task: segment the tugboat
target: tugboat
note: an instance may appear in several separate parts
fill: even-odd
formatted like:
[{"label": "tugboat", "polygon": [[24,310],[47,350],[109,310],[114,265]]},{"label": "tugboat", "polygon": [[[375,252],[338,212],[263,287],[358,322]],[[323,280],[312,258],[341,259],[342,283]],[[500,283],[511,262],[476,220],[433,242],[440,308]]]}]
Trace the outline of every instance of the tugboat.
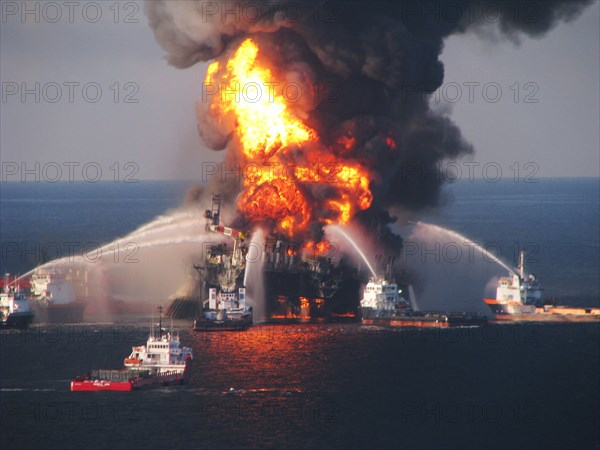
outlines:
[{"label": "tugboat", "polygon": [[27,328],[33,319],[35,314],[30,308],[27,297],[24,292],[20,290],[18,285],[10,286],[18,281],[16,278],[10,283],[10,275],[6,273],[5,277],[3,289],[0,293],[0,327],[7,328]]},{"label": "tugboat", "polygon": [[247,305],[246,300],[245,288],[240,288],[236,291],[221,290],[217,293],[216,287],[209,289],[209,299],[203,303],[202,315],[194,320],[194,331],[243,331],[248,329],[252,324],[252,307]]},{"label": "tugboat", "polygon": [[[129,391],[157,387],[182,384],[188,380],[193,357],[191,348],[181,346],[178,335],[162,330],[162,320],[159,324],[159,332],[157,337],[152,329],[145,346],[134,346],[130,355],[124,359],[124,368],[117,370],[96,370],[83,376],[77,377],[71,382],[71,391]],[[162,308],[158,308],[162,318]]]},{"label": "tugboat", "polygon": [[519,256],[518,272],[512,272],[507,276],[501,277],[498,281],[495,299],[485,298],[483,299],[495,315],[496,320],[503,321],[571,321],[575,322],[596,321],[600,320],[600,308],[581,308],[565,306],[556,306],[555,302],[544,299],[542,294],[544,289],[534,274],[527,274],[525,270],[525,253],[521,252]]},{"label": "tugboat", "polygon": [[[242,331],[247,329],[252,325],[253,315],[252,307],[247,303],[246,289],[238,280],[246,265],[246,255],[247,249],[242,245],[247,237],[244,232],[220,225],[220,195],[213,195],[211,209],[205,211],[206,225],[207,231],[218,233],[228,237],[234,241],[233,250],[228,253],[225,244],[217,245],[209,249],[209,253],[204,266],[194,266],[200,272],[209,273],[219,286],[208,288],[208,299],[203,302],[201,313],[194,321],[194,331]],[[207,279],[206,275],[202,278]]]},{"label": "tugboat", "polygon": [[481,314],[459,313],[442,313],[417,311],[413,310],[408,302],[402,296],[402,291],[396,283],[388,281],[385,277],[373,277],[367,284],[364,290],[364,294],[360,304],[363,325],[370,325],[396,327],[445,328],[459,326],[481,326],[487,324],[487,318]]}]

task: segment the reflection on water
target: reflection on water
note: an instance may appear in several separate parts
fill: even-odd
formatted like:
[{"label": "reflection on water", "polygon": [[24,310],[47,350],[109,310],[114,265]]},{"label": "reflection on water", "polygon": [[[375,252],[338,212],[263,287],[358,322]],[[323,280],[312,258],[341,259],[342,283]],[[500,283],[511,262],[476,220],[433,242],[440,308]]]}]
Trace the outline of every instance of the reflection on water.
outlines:
[{"label": "reflection on water", "polygon": [[148,331],[147,322],[119,324],[101,324],[38,326],[24,332],[0,330],[0,422],[4,431],[0,436],[0,448],[291,448],[436,448],[452,446],[483,448],[551,448],[568,446],[575,435],[580,446],[593,447],[598,441],[598,381],[600,327],[596,324],[517,324],[461,329],[388,329],[347,324],[261,325],[244,332],[192,332],[189,324],[178,323],[182,342],[193,347],[195,359],[190,385],[127,393],[69,393],[69,379],[92,368],[118,368],[131,347],[145,341]]}]

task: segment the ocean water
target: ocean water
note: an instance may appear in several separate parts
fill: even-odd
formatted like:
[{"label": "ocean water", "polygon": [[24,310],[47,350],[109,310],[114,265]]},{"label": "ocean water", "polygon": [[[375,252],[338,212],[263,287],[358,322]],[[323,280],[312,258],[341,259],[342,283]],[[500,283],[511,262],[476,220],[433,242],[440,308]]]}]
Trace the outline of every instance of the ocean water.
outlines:
[{"label": "ocean water", "polygon": [[599,441],[599,324],[498,325],[450,330],[387,330],[349,325],[256,326],[244,333],[194,333],[187,324],[180,324],[182,341],[193,347],[195,359],[190,385],[127,393],[69,393],[70,379],[93,368],[118,368],[131,348],[147,338],[147,323],[120,322],[116,324],[36,326],[26,332],[3,332],[0,336],[0,413],[0,448],[123,449],[205,448],[210,449],[254,448],[404,448],[411,449],[456,448],[532,449],[597,448]]},{"label": "ocean water", "polygon": [[[129,449],[212,448],[596,448],[600,447],[600,367],[600,324],[512,324],[450,330],[392,330],[348,324],[314,324],[279,326],[257,326],[244,333],[193,333],[186,321],[175,322],[184,344],[192,346],[196,357],[189,386],[130,393],[70,393],[68,384],[73,377],[95,368],[118,368],[132,346],[145,342],[151,318],[134,318],[114,323],[34,326],[26,331],[0,330],[0,448],[125,448]],[[446,188],[447,207],[422,219],[452,228],[480,243],[497,245],[507,262],[518,247],[528,244],[538,255],[529,262],[551,293],[579,304],[597,304],[599,293],[599,179],[556,180],[534,184],[462,182]],[[2,270],[21,274],[39,263],[40,253],[34,244],[73,242],[107,242],[128,232],[179,203],[188,183],[144,182],[133,185],[69,185],[1,184]]]},{"label": "ocean water", "polygon": [[169,209],[179,205],[190,183],[180,182],[141,181],[137,183],[115,183],[109,182],[87,183],[0,183],[0,222],[2,249],[0,264],[2,273],[22,274],[48,260],[68,255],[73,251],[80,252],[82,248],[93,249],[124,235]]},{"label": "ocean water", "polygon": [[474,241],[482,244],[494,254],[513,266],[517,265],[519,251],[525,250],[527,269],[539,276],[546,290],[546,295],[557,297],[563,304],[600,306],[600,179],[595,178],[573,179],[541,179],[535,183],[516,183],[509,179],[494,183],[483,180],[476,180],[472,183],[466,180],[447,186],[444,197],[445,206],[424,216],[422,220],[440,225],[457,231]]},{"label": "ocean water", "polygon": [[[516,266],[519,250],[527,251],[527,268],[539,276],[549,296],[556,296],[562,303],[578,305],[600,305],[600,178],[578,179],[541,179],[536,183],[516,183],[509,179],[494,183],[483,180],[463,181],[446,186],[442,196],[442,207],[423,214],[420,219],[452,229],[481,244],[510,265]],[[138,183],[1,183],[0,188],[0,219],[1,241],[0,273],[24,273],[49,259],[68,255],[71,249],[96,248],[126,234],[160,214],[179,205],[190,182],[142,181]]]}]

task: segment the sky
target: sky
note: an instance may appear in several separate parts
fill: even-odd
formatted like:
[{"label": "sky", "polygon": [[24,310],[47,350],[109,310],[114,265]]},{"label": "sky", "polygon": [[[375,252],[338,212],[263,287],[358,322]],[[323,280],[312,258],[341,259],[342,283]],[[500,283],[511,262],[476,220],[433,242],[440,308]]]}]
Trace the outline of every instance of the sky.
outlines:
[{"label": "sky", "polygon": [[[0,26],[0,78],[2,86],[0,109],[0,146],[3,181],[74,180],[199,179],[202,162],[222,160],[223,153],[207,150],[197,134],[194,104],[201,91],[206,64],[198,64],[183,70],[169,66],[145,19],[142,2],[76,2],[71,12],[59,1],[60,12],[39,2],[3,2]],[[451,164],[463,171],[461,176],[490,177],[553,177],[600,176],[600,3],[596,2],[573,22],[560,24],[541,39],[522,38],[519,44],[492,36],[485,39],[473,32],[448,38],[441,58],[445,64],[445,82],[431,100],[431,105],[452,117],[475,148],[475,154]]]}]

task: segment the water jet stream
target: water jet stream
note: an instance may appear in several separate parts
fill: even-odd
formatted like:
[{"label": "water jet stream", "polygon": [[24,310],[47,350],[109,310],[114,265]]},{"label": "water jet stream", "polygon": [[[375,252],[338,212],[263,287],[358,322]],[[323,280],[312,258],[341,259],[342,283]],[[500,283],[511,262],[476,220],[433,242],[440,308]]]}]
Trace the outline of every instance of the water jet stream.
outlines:
[{"label": "water jet stream", "polygon": [[331,225],[326,228],[337,232],[340,234],[350,243],[366,264],[371,272],[373,278],[376,278],[376,273],[366,256],[360,248],[356,243],[340,226],[336,225]]},{"label": "water jet stream", "polygon": [[[50,261],[32,269],[17,278],[20,279],[31,275],[38,269],[47,269],[62,265],[77,264],[94,264],[100,260],[104,256],[114,255],[115,253],[122,252],[131,257],[133,261],[138,250],[162,246],[195,243],[202,244],[207,242],[208,237],[202,228],[201,230],[194,230],[190,234],[178,237],[163,237],[157,236],[152,239],[145,238],[145,242],[138,239],[134,241],[131,234],[115,240],[89,252],[85,255],[81,254],[77,255],[70,255]],[[116,264],[120,261],[107,260],[107,262],[111,262]],[[131,249],[127,246],[134,245]]]},{"label": "water jet stream", "polygon": [[416,223],[416,226],[420,226],[435,232],[440,233],[444,233],[449,236],[461,241],[465,243],[472,244],[484,257],[488,258],[493,261],[500,265],[512,274],[517,275],[516,270],[510,267],[497,257],[477,243],[469,239],[465,236],[457,232],[437,225],[425,223],[420,221]]},{"label": "water jet stream", "polygon": [[419,309],[413,287],[414,286],[410,285],[408,287],[409,301],[411,305],[411,308],[415,311],[419,311]]},{"label": "water jet stream", "polygon": [[246,256],[246,264],[243,283],[247,290],[247,296],[251,301],[253,305],[253,322],[256,323],[266,320],[266,305],[264,279],[265,250],[265,236],[262,229],[257,229],[252,233],[252,237],[248,247],[248,252]]}]

